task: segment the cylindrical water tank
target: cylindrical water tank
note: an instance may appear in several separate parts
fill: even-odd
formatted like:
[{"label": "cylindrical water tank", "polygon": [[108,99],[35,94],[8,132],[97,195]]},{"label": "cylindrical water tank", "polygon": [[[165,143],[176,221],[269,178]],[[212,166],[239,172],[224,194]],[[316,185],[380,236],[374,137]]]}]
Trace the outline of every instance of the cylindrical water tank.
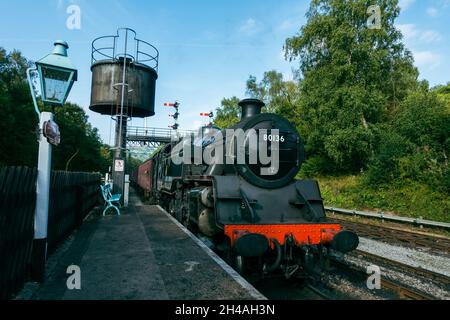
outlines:
[{"label": "cylindrical water tank", "polygon": [[[120,110],[122,95],[122,87],[124,63],[124,58],[110,60],[102,60],[94,63],[91,68],[92,74],[91,102],[90,107],[91,110],[105,115],[116,115],[120,114]],[[123,113],[130,117],[147,117],[155,115],[155,92],[156,80],[158,77],[157,72],[152,67],[139,63],[127,59],[126,67],[126,71],[124,108]]]}]

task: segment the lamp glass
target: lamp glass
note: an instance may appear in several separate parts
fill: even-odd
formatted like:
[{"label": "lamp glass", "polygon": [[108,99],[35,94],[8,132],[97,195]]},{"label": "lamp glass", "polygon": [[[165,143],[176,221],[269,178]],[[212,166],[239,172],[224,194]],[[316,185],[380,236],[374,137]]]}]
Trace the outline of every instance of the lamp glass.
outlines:
[{"label": "lamp glass", "polygon": [[47,65],[38,65],[41,83],[41,93],[43,101],[50,104],[54,104],[63,105],[69,92],[73,82],[74,71],[72,70],[54,67]]}]

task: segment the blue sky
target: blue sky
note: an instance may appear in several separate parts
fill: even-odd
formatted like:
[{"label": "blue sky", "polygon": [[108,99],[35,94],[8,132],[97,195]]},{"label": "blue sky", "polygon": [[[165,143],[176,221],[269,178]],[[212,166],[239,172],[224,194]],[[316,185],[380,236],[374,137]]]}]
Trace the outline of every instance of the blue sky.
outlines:
[{"label": "blue sky", "polygon": [[[160,50],[160,63],[156,97],[156,116],[148,119],[148,126],[166,127],[170,124],[169,111],[162,103],[177,100],[181,102],[181,116],[180,123],[182,129],[193,129],[206,122],[198,113],[213,110],[220,105],[221,98],[233,96],[244,97],[246,81],[251,74],[260,79],[265,71],[275,69],[283,73],[287,79],[292,78],[291,71],[299,62],[289,63],[283,59],[282,48],[285,39],[295,34],[306,21],[305,14],[310,1],[274,0],[220,0],[208,1],[154,0],[150,1],[128,0],[61,0],[21,1],[0,0],[2,4],[0,14],[0,45],[8,50],[18,49],[29,59],[37,60],[51,51],[54,39],[64,39],[70,44],[69,55],[79,71],[79,80],[73,87],[69,100],[84,107],[92,124],[100,129],[101,136],[105,143],[114,142],[110,132],[111,123],[108,117],[98,115],[89,111],[91,77],[90,66],[91,43],[94,38],[104,35],[114,35],[118,27],[129,27],[136,30],[139,38],[154,44]],[[426,79],[433,85],[447,83],[450,79],[450,0],[399,0],[403,11],[397,22],[398,28],[404,32],[406,45],[414,54],[422,79]],[[81,10],[81,30],[66,29],[66,21],[69,16],[66,11],[70,4],[77,4]],[[134,119],[132,125],[143,125],[143,119]]]}]

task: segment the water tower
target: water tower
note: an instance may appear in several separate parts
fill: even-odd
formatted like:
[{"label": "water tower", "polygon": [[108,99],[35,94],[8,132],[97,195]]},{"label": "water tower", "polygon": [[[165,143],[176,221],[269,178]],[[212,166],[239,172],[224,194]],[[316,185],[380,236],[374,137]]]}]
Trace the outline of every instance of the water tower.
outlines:
[{"label": "water tower", "polygon": [[147,42],[138,39],[135,31],[128,28],[119,28],[116,35],[99,37],[92,42],[92,63],[91,67],[92,77],[91,97],[90,110],[101,114],[110,116],[116,122],[114,156],[112,167],[112,173],[114,185],[114,192],[123,194],[126,162],[126,147],[127,123],[133,117],[143,118],[153,116],[155,105],[155,88],[158,75],[158,64],[159,52],[155,47]]}]

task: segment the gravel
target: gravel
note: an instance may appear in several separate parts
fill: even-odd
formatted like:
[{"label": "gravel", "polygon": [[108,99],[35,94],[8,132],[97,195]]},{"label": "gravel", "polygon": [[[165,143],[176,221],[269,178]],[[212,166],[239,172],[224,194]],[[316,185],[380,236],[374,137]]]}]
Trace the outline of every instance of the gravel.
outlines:
[{"label": "gravel", "polygon": [[326,283],[329,288],[333,289],[342,294],[347,296],[346,300],[383,300],[386,298],[381,297],[375,292],[370,292],[367,288],[363,288],[352,282],[344,276],[335,274],[327,274],[322,277],[322,281]]},{"label": "gravel", "polygon": [[435,255],[414,249],[392,245],[388,244],[365,238],[360,238],[360,244],[358,248],[360,250],[392,260],[417,268],[421,268],[438,273],[440,273],[450,277],[450,259],[445,257]]},{"label": "gravel", "polygon": [[[415,288],[432,296],[438,299],[443,300],[450,300],[450,293],[443,284],[437,284],[427,279],[415,277],[396,270],[392,270],[384,266],[379,266],[381,270],[381,275],[386,278],[397,281],[410,287]],[[347,263],[364,269],[371,264],[363,258],[351,256],[345,256],[344,259]]]}]

